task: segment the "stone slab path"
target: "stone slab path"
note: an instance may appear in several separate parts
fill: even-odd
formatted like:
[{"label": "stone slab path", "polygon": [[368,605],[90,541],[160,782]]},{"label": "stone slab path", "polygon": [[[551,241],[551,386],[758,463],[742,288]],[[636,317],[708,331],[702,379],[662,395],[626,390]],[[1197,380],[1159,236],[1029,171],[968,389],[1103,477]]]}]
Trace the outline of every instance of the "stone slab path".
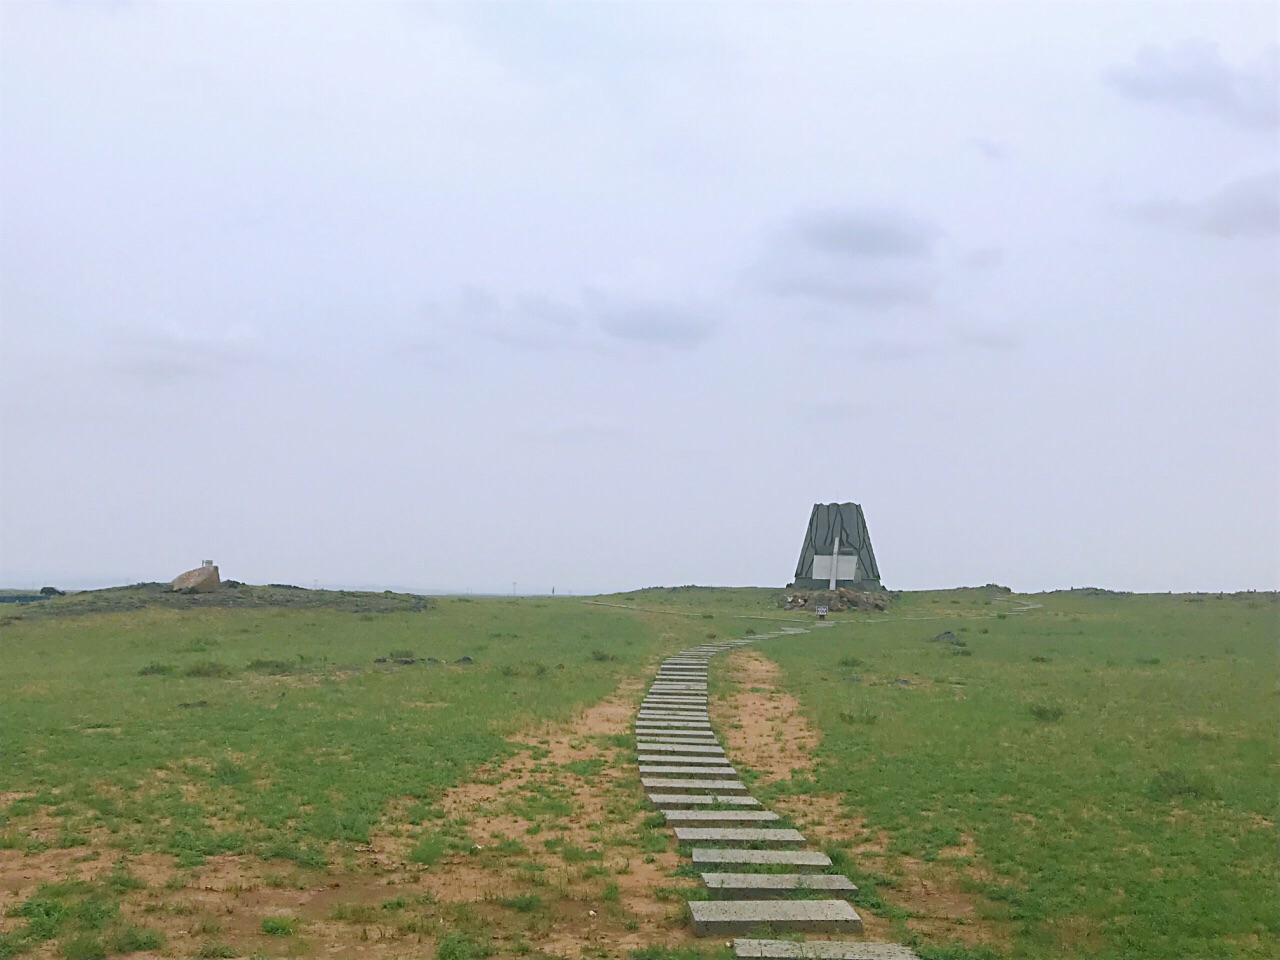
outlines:
[{"label": "stone slab path", "polygon": [[[801,849],[807,839],[775,813],[764,809],[735,772],[713,728],[707,710],[707,673],[712,656],[758,640],[808,631],[788,627],[780,631],[694,646],[664,660],[636,716],[635,734],[641,784],[680,844],[691,844],[692,865],[708,870],[700,875],[711,898],[687,903],[695,936],[720,936],[770,931],[774,933],[861,934],[862,920],[849,902],[858,889],[847,877],[829,872],[833,862],[823,852]],[[845,940],[796,941],[739,938],[733,942],[736,957],[812,960],[919,960],[912,951],[901,945]]]}]

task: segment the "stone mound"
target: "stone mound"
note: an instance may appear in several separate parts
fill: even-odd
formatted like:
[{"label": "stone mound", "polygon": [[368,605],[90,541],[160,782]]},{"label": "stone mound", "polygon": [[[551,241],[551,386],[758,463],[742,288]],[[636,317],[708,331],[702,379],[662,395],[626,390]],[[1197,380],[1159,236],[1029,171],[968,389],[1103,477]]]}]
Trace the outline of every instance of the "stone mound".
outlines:
[{"label": "stone mound", "polygon": [[778,605],[787,610],[801,609],[810,610],[818,606],[826,606],[831,613],[850,610],[873,611],[884,611],[890,601],[889,594],[856,590],[840,587],[835,590],[790,590],[779,598]]}]

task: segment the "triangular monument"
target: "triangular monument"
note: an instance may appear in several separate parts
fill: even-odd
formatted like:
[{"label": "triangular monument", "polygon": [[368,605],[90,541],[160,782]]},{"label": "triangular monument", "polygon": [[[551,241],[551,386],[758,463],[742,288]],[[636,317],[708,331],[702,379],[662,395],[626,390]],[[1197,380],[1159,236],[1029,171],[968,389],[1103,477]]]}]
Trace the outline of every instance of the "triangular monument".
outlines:
[{"label": "triangular monument", "polygon": [[814,504],[795,575],[794,586],[803,589],[832,589],[843,587],[861,590],[881,590],[880,576],[861,506],[855,503]]}]

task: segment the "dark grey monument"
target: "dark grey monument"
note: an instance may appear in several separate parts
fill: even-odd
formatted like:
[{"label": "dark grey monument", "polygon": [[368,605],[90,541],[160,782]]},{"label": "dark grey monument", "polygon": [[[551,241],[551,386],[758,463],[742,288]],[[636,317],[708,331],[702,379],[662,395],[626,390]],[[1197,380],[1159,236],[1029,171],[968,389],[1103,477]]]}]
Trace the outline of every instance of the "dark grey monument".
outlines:
[{"label": "dark grey monument", "polygon": [[814,504],[796,572],[794,586],[801,589],[833,589],[841,587],[863,590],[881,590],[880,576],[861,506],[855,503]]}]

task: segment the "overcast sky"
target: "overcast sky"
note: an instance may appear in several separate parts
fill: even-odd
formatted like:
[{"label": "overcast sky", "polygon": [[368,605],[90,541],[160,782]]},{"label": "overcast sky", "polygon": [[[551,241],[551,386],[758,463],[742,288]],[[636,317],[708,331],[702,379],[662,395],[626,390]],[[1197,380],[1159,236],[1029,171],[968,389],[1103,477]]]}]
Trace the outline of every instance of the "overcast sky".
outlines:
[{"label": "overcast sky", "polygon": [[0,4],[0,301],[3,390],[0,585],[77,585],[167,579],[209,557],[236,580],[453,589],[588,592],[661,584],[783,584],[791,578],[813,502],[861,502],[886,585],[904,589],[1001,582],[1026,591],[1085,585],[1138,590],[1273,588],[1277,585],[1280,257],[1277,7],[1215,3],[518,4],[13,2]]}]

